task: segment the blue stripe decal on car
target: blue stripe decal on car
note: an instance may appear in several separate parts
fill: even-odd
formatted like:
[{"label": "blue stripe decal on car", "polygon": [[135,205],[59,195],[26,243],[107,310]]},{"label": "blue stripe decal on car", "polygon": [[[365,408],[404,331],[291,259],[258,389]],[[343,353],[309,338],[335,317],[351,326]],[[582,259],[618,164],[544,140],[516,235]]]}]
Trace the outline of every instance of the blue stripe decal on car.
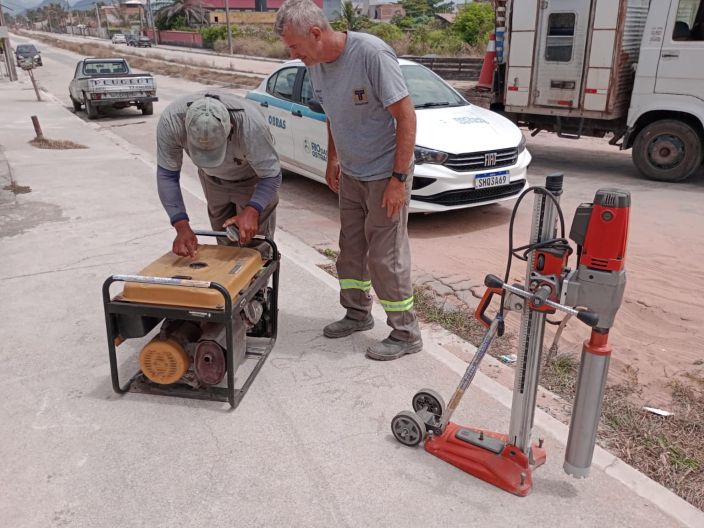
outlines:
[{"label": "blue stripe decal on car", "polygon": [[310,118],[318,121],[325,122],[326,118],[325,114],[315,112],[306,106],[298,103],[294,103],[290,101],[283,100],[270,95],[252,92],[249,92],[246,96],[247,99],[253,100],[259,102],[266,102],[271,106],[283,109],[287,111],[300,111],[304,117]]}]

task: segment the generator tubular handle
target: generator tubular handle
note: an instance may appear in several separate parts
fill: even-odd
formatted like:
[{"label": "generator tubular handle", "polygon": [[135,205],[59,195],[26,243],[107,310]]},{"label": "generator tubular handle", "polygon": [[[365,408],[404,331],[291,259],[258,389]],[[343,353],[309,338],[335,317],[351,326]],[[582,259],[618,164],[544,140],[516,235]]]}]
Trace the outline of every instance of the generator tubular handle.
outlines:
[{"label": "generator tubular handle", "polygon": [[[589,310],[580,310],[551,301],[546,299],[544,304],[561,311],[575,316],[588,326],[593,327],[597,326],[599,321],[599,317],[597,313]],[[498,277],[492,274],[488,274],[485,278],[484,283],[489,289],[499,288],[526,299],[532,300],[535,295],[531,292],[527,292],[520,288],[506,284]]]},{"label": "generator tubular handle", "polygon": [[[239,231],[232,225],[227,227],[227,231],[201,230],[194,230],[194,234],[197,236],[205,236],[222,237],[237,243],[239,244]],[[255,235],[251,240],[264,240],[272,249],[272,260],[279,260],[280,257],[277,246],[273,240],[263,235]],[[237,240],[233,240],[233,236],[237,236]]]},{"label": "generator tubular handle", "polygon": [[488,287],[485,291],[474,313],[475,318],[485,327],[489,328],[493,321],[490,317],[488,317],[485,313],[494,295],[503,295],[503,288],[496,288]]}]

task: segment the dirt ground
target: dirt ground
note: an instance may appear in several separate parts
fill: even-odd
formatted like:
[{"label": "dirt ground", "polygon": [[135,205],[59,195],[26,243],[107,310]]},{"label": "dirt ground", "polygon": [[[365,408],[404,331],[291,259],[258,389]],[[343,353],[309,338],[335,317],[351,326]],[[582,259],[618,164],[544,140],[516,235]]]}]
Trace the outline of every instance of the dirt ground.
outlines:
[{"label": "dirt ground", "polygon": [[[568,230],[576,207],[582,201],[591,201],[597,188],[613,187],[630,190],[632,199],[629,240],[626,261],[628,281],[624,301],[610,335],[613,352],[609,382],[623,382],[631,369],[635,369],[643,391],[643,402],[667,407],[671,400],[670,381],[679,380],[699,390],[704,389],[704,296],[697,290],[704,282],[704,218],[700,210],[704,189],[704,174],[700,173],[684,184],[668,184],[643,180],[632,166],[629,152],[621,152],[599,139],[564,140],[545,134],[529,139],[528,146],[535,159],[531,167],[531,183],[538,184],[544,181],[542,176],[556,170],[565,173],[565,190],[561,201]],[[430,222],[441,237],[443,228],[440,216],[411,220],[414,266],[447,288],[446,294],[473,305],[483,290],[481,282],[484,273],[503,274],[506,262],[508,236],[506,219],[513,204],[476,209],[466,218],[474,224],[470,238],[449,236],[441,259],[429,249],[430,242],[424,237],[413,237],[419,222]],[[567,326],[562,336],[560,352],[580,353],[582,341],[589,336],[589,330],[574,318]],[[517,216],[515,239],[517,244],[527,243],[533,200],[526,196]],[[525,263],[514,261],[511,278],[524,282]],[[514,313],[507,321],[508,327],[517,333],[520,316]],[[550,345],[556,327],[547,327],[546,347]]]}]

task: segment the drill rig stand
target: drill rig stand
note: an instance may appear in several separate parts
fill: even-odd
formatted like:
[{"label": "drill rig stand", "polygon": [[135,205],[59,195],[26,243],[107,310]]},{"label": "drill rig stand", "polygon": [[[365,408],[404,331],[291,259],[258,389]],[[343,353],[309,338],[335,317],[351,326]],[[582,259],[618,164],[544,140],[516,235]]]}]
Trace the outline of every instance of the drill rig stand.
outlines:
[{"label": "drill rig stand", "polygon": [[[561,311],[569,317],[574,316],[593,329],[591,339],[585,343],[564,468],[567,473],[576,476],[586,476],[591,462],[608,366],[609,348],[607,342],[608,331],[622,300],[625,283],[624,263],[630,201],[629,193],[616,190],[599,190],[593,204],[582,204],[577,210],[570,236],[578,245],[578,267],[573,271],[566,266],[573,250],[564,236],[564,219],[559,204],[563,175],[548,176],[545,187],[531,187],[520,196],[514,208],[509,229],[509,247],[511,255],[527,262],[526,285],[509,284],[511,256],[503,280],[494,275],[487,275],[484,282],[487,288],[475,312],[476,318],[489,328],[447,406],[441,396],[432,389],[423,389],[412,397],[413,412],[404,410],[393,418],[391,426],[395,438],[404,445],[416,446],[424,442],[426,451],[481,479],[519,496],[526,496],[532,488],[532,471],[547,461],[542,439],[533,444],[531,439],[547,315]],[[495,336],[504,334],[504,311],[521,311],[521,319],[510,424],[508,434],[461,426],[450,421]],[[513,225],[517,209],[523,197],[530,191],[536,192],[530,244],[513,248]],[[501,305],[493,320],[485,314],[493,295],[501,295]],[[558,218],[562,236],[556,238]]]}]

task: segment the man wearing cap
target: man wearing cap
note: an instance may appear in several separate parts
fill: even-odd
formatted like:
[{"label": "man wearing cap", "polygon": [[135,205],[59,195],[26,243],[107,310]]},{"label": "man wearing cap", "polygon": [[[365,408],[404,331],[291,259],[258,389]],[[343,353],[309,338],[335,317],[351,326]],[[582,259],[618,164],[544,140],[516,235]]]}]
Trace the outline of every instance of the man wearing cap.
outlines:
[{"label": "man wearing cap", "polygon": [[235,223],[240,231],[240,243],[247,244],[256,233],[273,238],[275,226],[275,209],[278,202],[278,189],[281,183],[281,169],[268,126],[257,105],[238,96],[212,90],[182,97],[168,105],[161,115],[157,129],[157,182],[160,199],[176,231],[172,249],[177,255],[195,258],[197,254],[197,239],[191,228],[179,182],[184,150],[198,168],[198,172],[207,203],[211,227],[216,231]]}]

